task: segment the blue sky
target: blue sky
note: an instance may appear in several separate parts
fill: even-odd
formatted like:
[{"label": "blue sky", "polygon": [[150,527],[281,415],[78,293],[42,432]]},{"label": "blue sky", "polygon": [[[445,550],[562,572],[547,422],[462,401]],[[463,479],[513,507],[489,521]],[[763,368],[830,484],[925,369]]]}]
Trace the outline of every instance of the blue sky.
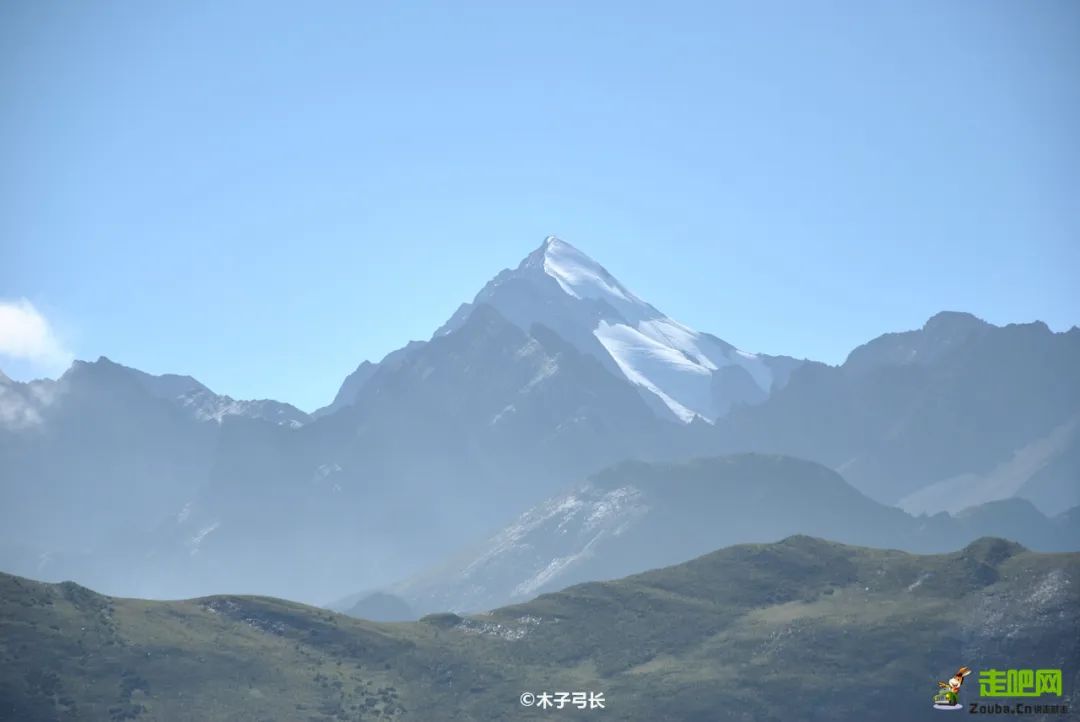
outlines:
[{"label": "blue sky", "polygon": [[359,363],[429,334],[502,267],[513,266],[549,234],[557,234],[596,258],[637,294],[683,322],[747,349],[841,362],[851,347],[885,331],[913,328],[940,309],[968,310],[996,323],[1043,320],[1058,331],[1080,322],[1080,3],[1063,1],[582,3],[262,2],[20,2],[0,6],[0,367],[16,379],[54,373],[71,359],[104,356],[148,371],[190,373],[223,394],[284,399],[310,410],[329,401],[343,377]]}]

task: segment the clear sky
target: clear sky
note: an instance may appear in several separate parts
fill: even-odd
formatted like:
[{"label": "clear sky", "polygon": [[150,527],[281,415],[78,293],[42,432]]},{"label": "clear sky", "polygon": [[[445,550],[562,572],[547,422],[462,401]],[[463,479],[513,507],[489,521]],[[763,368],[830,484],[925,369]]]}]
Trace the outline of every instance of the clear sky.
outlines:
[{"label": "clear sky", "polygon": [[1080,4],[1074,0],[878,2],[340,2],[187,2],[7,2],[0,7],[0,368],[16,379],[55,374],[72,358],[108,357],[153,373],[188,372],[222,394],[283,399],[309,410],[328,402],[349,370],[432,331],[501,268],[514,265],[550,233],[566,239],[602,263],[631,290],[677,319],[747,349],[840,362],[852,347],[883,332],[917,327],[939,309],[969,310],[995,323],[1041,320],[1060,331],[1080,321]]}]

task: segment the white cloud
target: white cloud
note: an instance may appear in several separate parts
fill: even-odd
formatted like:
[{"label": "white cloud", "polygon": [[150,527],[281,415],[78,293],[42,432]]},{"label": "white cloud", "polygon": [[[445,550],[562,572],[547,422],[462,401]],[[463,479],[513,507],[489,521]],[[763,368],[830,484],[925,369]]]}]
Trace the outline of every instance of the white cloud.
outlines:
[{"label": "white cloud", "polygon": [[65,391],[65,385],[61,382],[39,379],[26,384],[0,384],[0,427],[12,430],[26,429],[40,426],[44,421],[44,415],[49,406],[56,402]]},{"label": "white cloud", "polygon": [[39,409],[32,404],[21,394],[17,391],[0,385],[0,428],[15,429],[22,429],[36,426],[42,423],[42,417]]},{"label": "white cloud", "polygon": [[73,356],[58,337],[48,321],[26,298],[12,301],[0,300],[0,356],[28,363],[50,373],[60,373],[72,363]]}]

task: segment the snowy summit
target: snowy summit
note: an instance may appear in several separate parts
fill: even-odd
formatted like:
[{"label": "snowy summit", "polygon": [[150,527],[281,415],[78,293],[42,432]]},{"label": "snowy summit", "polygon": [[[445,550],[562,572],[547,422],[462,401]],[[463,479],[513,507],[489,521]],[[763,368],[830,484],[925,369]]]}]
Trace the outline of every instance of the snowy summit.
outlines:
[{"label": "snowy summit", "polygon": [[526,257],[516,269],[503,271],[479,292],[472,304],[465,304],[436,335],[457,329],[476,304],[488,304],[525,330],[537,322],[548,326],[585,353],[589,353],[636,386],[659,414],[687,423],[698,417],[710,422],[724,415],[734,404],[759,402],[784,383],[797,362],[786,358],[770,357],[744,352],[710,334],[699,332],[675,321],[635,295],[595,260],[565,241],[549,235],[540,247]]}]

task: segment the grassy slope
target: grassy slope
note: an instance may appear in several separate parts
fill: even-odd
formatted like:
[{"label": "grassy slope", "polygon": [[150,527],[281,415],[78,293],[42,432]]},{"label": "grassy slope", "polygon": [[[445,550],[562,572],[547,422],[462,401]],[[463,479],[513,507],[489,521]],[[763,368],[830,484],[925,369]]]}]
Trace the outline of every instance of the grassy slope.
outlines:
[{"label": "grassy slope", "polygon": [[[921,556],[844,546],[798,536],[777,544],[734,546],[683,564],[608,583],[582,585],[478,617],[436,615],[418,623],[376,624],[270,598],[224,597],[165,603],[102,597],[72,584],[48,585],[0,575],[0,719],[276,720],[391,719],[423,720],[588,719],[652,720],[915,719],[934,714],[928,704],[936,683],[961,663],[975,667],[1064,667],[1066,695],[1080,687],[1080,554],[1035,554],[998,540],[983,540],[954,555]],[[520,691],[603,690],[609,706],[604,712],[523,710],[517,702]],[[974,700],[976,683],[964,691]]]}]

